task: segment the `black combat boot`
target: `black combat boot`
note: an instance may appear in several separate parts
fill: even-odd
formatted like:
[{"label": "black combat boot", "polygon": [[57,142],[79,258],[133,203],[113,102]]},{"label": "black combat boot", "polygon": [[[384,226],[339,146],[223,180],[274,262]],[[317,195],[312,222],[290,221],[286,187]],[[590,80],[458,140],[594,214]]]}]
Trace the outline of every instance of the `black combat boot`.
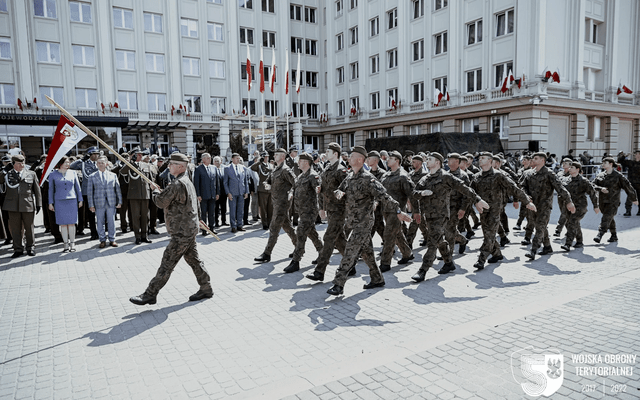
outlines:
[{"label": "black combat boot", "polygon": [[321,273],[315,270],[314,269],[313,273],[307,274],[306,277],[307,278],[314,281],[323,281],[324,277],[324,274]]},{"label": "black combat boot", "polygon": [[409,263],[409,261],[413,260],[415,258],[413,254],[410,254],[410,256],[405,258],[404,256],[401,260],[400,259],[397,263],[400,265]]},{"label": "black combat boot", "polygon": [[574,248],[583,248],[584,246],[583,242],[576,242],[574,246]]},{"label": "black combat boot", "polygon": [[487,261],[488,263],[493,264],[498,262],[504,259],[503,255],[498,255],[500,256],[491,256]]},{"label": "black combat boot", "polygon": [[616,233],[612,233],[609,239],[608,238],[608,242],[617,242],[618,240],[617,235]]},{"label": "black combat boot", "polygon": [[380,264],[380,266],[379,267],[381,272],[383,273],[391,270],[391,266],[387,264]]},{"label": "black combat boot", "polygon": [[447,262],[449,263],[445,263],[442,268],[438,271],[438,274],[445,274],[454,271],[456,268],[454,263],[452,262]]},{"label": "black combat boot", "polygon": [[300,270],[299,263],[298,261],[292,260],[289,265],[285,268],[284,267],[284,272],[287,273],[292,273]]},{"label": "black combat boot", "polygon": [[631,214],[631,210],[629,209],[627,209],[625,213],[622,215],[625,217],[629,217],[633,214]]},{"label": "black combat boot", "polygon": [[269,254],[263,253],[261,255],[256,258],[254,258],[254,261],[259,262],[269,262],[271,258],[271,257]]},{"label": "black combat boot", "polygon": [[328,294],[336,296],[342,294],[343,294],[343,287],[338,285],[335,285],[327,291]]},{"label": "black combat boot", "polygon": [[596,243],[600,243],[601,240],[604,233],[603,232],[599,232],[595,238],[593,239]]},{"label": "black combat boot", "polygon": [[526,257],[533,261],[533,259],[534,261],[536,256],[537,250],[538,249],[533,249],[533,247],[530,251],[525,254],[525,258]]},{"label": "black combat boot", "polygon": [[545,255],[553,253],[553,248],[550,246],[544,246],[542,250],[541,250],[539,254],[541,255]]},{"label": "black combat boot", "polygon": [[567,243],[561,246],[561,247],[563,250],[567,251],[567,252],[571,250],[570,245],[571,244]]},{"label": "black combat boot", "polygon": [[424,269],[420,268],[415,275],[414,275],[410,278],[416,282],[420,282],[424,281],[426,276],[427,270],[422,270]]},{"label": "black combat boot", "polygon": [[500,247],[504,247],[508,244],[511,243],[507,236],[505,236],[501,238],[500,243]]},{"label": "black combat boot", "polygon": [[213,297],[213,292],[210,286],[208,289],[201,289],[199,290],[194,294],[189,297],[189,301],[197,301],[210,298]]},{"label": "black combat boot", "polygon": [[477,269],[479,271],[484,269],[484,265],[485,263],[483,260],[479,259],[478,260],[474,265],[473,267]]},{"label": "black combat boot", "polygon": [[367,284],[363,285],[363,289],[370,289],[379,287],[383,287],[385,286],[385,282],[384,280],[380,282],[373,282],[373,281]]},{"label": "black combat boot", "polygon": [[141,295],[130,298],[130,302],[137,305],[156,304],[156,296],[154,296],[148,295],[146,292],[142,294]]},{"label": "black combat boot", "polygon": [[521,242],[522,245],[530,245],[531,243],[531,242],[530,238],[525,237]]}]

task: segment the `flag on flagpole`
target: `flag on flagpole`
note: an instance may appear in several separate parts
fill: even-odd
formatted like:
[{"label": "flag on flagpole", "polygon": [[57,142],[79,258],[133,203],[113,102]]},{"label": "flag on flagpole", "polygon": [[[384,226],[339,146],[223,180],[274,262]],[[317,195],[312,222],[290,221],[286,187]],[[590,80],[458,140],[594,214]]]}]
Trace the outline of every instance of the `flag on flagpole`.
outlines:
[{"label": "flag on flagpole", "polygon": [[445,84],[443,87],[442,98],[443,98],[447,101],[450,101],[450,98],[447,86]]},{"label": "flag on flagpole", "polygon": [[43,173],[40,180],[40,187],[56,165],[64,155],[74,148],[76,144],[82,140],[86,135],[86,133],[80,129],[71,121],[63,115],[60,118],[46,157]]},{"label": "flag on flagpole", "polygon": [[509,70],[508,80],[508,84],[510,87],[514,84],[515,78],[511,70]]},{"label": "flag on flagpole", "polygon": [[434,106],[438,106],[439,103],[443,96],[442,97],[442,92],[437,88],[435,88],[434,91]]},{"label": "flag on flagpole", "polygon": [[300,64],[301,54],[299,51],[298,54],[297,68],[296,77],[296,91],[299,95],[301,78],[300,68]]},{"label": "flag on flagpole", "polygon": [[286,52],[286,56],[285,75],[285,95],[288,95],[289,93],[289,73],[290,75],[289,66],[289,55],[288,57],[289,52],[287,50]]},{"label": "flag on flagpole", "polygon": [[503,93],[507,92],[508,88],[508,76],[505,69],[504,71],[503,69],[503,82],[501,88],[501,92]]},{"label": "flag on flagpole", "polygon": [[548,70],[548,66],[547,68],[546,66],[542,73],[543,79],[544,82],[548,82],[548,80],[552,77],[552,73]]},{"label": "flag on flagpole", "polygon": [[270,82],[270,89],[273,94],[274,92],[276,76],[276,67],[275,62],[276,58],[275,51],[275,47],[272,47],[272,62],[271,71]]},{"label": "flag on flagpole", "polygon": [[246,67],[246,71],[248,86],[248,91],[250,91],[251,87],[252,76],[251,73],[251,66],[250,53],[248,43],[247,46],[247,54]]},{"label": "flag on flagpole", "polygon": [[557,70],[552,74],[552,78],[554,82],[560,83],[560,80],[559,69],[555,69]]},{"label": "flag on flagpole", "polygon": [[623,85],[622,89],[625,93],[629,94],[633,94],[633,91],[625,85]]},{"label": "flag on flagpole", "polygon": [[260,93],[264,93],[265,87],[264,73],[263,54],[263,48],[261,45],[260,52],[260,62],[259,66],[260,80]]}]

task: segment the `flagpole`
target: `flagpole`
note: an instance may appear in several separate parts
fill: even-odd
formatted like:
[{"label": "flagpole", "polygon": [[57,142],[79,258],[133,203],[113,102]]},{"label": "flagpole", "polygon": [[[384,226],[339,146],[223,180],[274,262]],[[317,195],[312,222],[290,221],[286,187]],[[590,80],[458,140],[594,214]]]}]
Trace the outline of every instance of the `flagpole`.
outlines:
[{"label": "flagpole", "polygon": [[[113,149],[97,135],[87,128],[77,119],[47,95],[44,97],[54,106],[60,110],[62,114],[88,135],[95,139],[110,152],[114,154],[117,158],[130,168],[134,172],[138,174],[141,178],[151,185],[157,186],[158,185],[141,172],[133,165],[116,151]],[[219,237],[209,229],[207,225],[200,221],[201,228],[206,230],[219,241],[220,241]]]},{"label": "flagpole", "polygon": [[[265,128],[264,119],[265,115],[264,104],[264,93],[261,93],[262,103],[263,107],[262,122],[262,137],[263,149],[264,151],[264,146]],[[274,104],[275,106],[275,101]]]}]

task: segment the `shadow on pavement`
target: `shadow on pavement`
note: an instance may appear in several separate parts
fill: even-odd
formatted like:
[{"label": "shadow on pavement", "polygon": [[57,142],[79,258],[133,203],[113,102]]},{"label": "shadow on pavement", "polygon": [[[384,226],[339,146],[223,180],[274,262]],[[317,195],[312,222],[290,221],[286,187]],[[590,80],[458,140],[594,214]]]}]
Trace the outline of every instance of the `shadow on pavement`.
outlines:
[{"label": "shadow on pavement", "polygon": [[561,270],[556,266],[548,262],[549,256],[542,256],[545,258],[538,257],[533,261],[529,261],[522,264],[524,267],[538,271],[539,275],[547,276],[562,275],[573,275],[578,274],[582,272],[581,270],[573,271],[565,271]]},{"label": "shadow on pavement", "polygon": [[461,297],[446,297],[444,293],[445,289],[438,285],[449,277],[457,275],[455,273],[451,274],[438,275],[415,285],[416,287],[412,289],[409,288],[403,289],[403,294],[414,300],[415,303],[425,305],[435,303],[453,303],[457,302],[478,300],[487,296]]},{"label": "shadow on pavement", "polygon": [[387,324],[394,324],[399,321],[391,321],[371,319],[356,319],[357,315],[361,309],[358,302],[384,289],[374,289],[361,292],[353,296],[344,298],[340,297],[329,300],[325,299],[324,306],[313,310],[308,314],[311,322],[316,326],[315,331],[330,331],[340,327],[377,326],[383,326]]},{"label": "shadow on pavement", "polygon": [[516,287],[521,286],[525,286],[539,283],[539,281],[525,282],[512,282],[504,283],[503,278],[495,273],[495,269],[501,265],[499,264],[487,264],[484,269],[474,274],[466,275],[466,278],[470,280],[476,284],[476,289],[482,289],[484,290],[494,288]]}]

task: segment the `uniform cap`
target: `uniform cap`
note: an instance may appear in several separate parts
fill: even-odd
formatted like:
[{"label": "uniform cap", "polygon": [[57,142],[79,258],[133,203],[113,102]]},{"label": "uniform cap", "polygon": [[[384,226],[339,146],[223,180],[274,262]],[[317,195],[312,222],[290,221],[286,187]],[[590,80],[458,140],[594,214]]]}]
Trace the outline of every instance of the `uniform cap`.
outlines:
[{"label": "uniform cap", "polygon": [[306,160],[310,162],[313,162],[313,156],[305,152],[302,153],[299,156],[300,161],[301,160]]},{"label": "uniform cap", "polygon": [[572,163],[573,161],[572,159],[568,158],[564,158],[562,161],[562,163]]},{"label": "uniform cap", "polygon": [[368,153],[368,157],[376,157],[380,159],[381,157],[380,153],[377,151],[373,150]]},{"label": "uniform cap", "polygon": [[380,153],[381,156],[385,156],[388,157],[389,155],[387,151],[385,150],[381,150]]},{"label": "uniform cap", "polygon": [[408,156],[412,156],[416,153],[411,150],[405,150],[404,154]]},{"label": "uniform cap", "polygon": [[286,155],[287,151],[283,148],[279,148],[275,150],[275,153],[285,153]]},{"label": "uniform cap", "polygon": [[459,160],[463,158],[459,153],[449,153],[447,157],[448,158],[454,158]]},{"label": "uniform cap", "polygon": [[491,158],[493,158],[493,154],[489,152],[485,151],[486,152],[481,152],[480,151],[479,156],[485,156]]},{"label": "uniform cap", "polygon": [[544,152],[537,152],[532,154],[532,158],[537,156],[539,157],[543,157],[546,161],[547,157],[547,154]]},{"label": "uniform cap", "polygon": [[333,143],[329,143],[328,148],[329,149],[337,153],[341,153],[342,151],[340,144],[339,144],[335,142],[331,142]]},{"label": "uniform cap", "polygon": [[361,146],[355,146],[352,151],[353,152],[363,155],[365,158],[368,157],[368,153],[365,147]]},{"label": "uniform cap", "polygon": [[441,166],[445,165],[444,164],[444,158],[440,153],[436,152],[431,152],[429,156],[437,159],[441,162]]},{"label": "uniform cap", "polygon": [[580,170],[582,167],[581,163],[576,161],[572,161],[574,162],[571,162],[571,166],[572,166]]},{"label": "uniform cap", "polygon": [[423,157],[419,155],[416,155],[412,157],[412,160],[421,161],[419,162],[424,162]]},{"label": "uniform cap", "polygon": [[1,161],[4,162],[9,162],[11,161],[11,157],[8,155],[6,155],[2,157]]},{"label": "uniform cap", "polygon": [[298,149],[297,145],[293,145],[289,148],[289,152],[299,151],[298,150]]},{"label": "uniform cap", "polygon": [[396,158],[400,161],[402,161],[402,154],[401,156],[400,152],[394,150],[389,153],[389,157],[394,157]]},{"label": "uniform cap", "polygon": [[614,165],[616,164],[616,162],[614,158],[612,157],[606,157],[602,159],[603,164],[604,162],[608,162]]},{"label": "uniform cap", "polygon": [[502,159],[499,155],[495,155],[491,158],[495,161],[502,163]]},{"label": "uniform cap", "polygon": [[99,153],[99,149],[98,148],[94,146],[95,147],[91,147],[86,150],[86,154],[92,154]]},{"label": "uniform cap", "polygon": [[23,155],[19,154],[15,155],[12,155],[11,157],[11,161],[15,163],[15,162],[19,162],[23,163],[25,162],[25,158]]},{"label": "uniform cap", "polygon": [[471,154],[467,154],[466,157],[467,160],[472,162],[474,160],[474,156]]},{"label": "uniform cap", "polygon": [[261,157],[268,157],[269,155],[267,151],[262,151],[260,154]]},{"label": "uniform cap", "polygon": [[147,149],[144,150],[140,152],[144,155],[150,155],[150,151]]},{"label": "uniform cap", "polygon": [[157,161],[165,161],[165,157],[159,156],[157,159]]},{"label": "uniform cap", "polygon": [[170,161],[188,162],[189,160],[187,156],[178,152],[176,152],[170,155]]}]

